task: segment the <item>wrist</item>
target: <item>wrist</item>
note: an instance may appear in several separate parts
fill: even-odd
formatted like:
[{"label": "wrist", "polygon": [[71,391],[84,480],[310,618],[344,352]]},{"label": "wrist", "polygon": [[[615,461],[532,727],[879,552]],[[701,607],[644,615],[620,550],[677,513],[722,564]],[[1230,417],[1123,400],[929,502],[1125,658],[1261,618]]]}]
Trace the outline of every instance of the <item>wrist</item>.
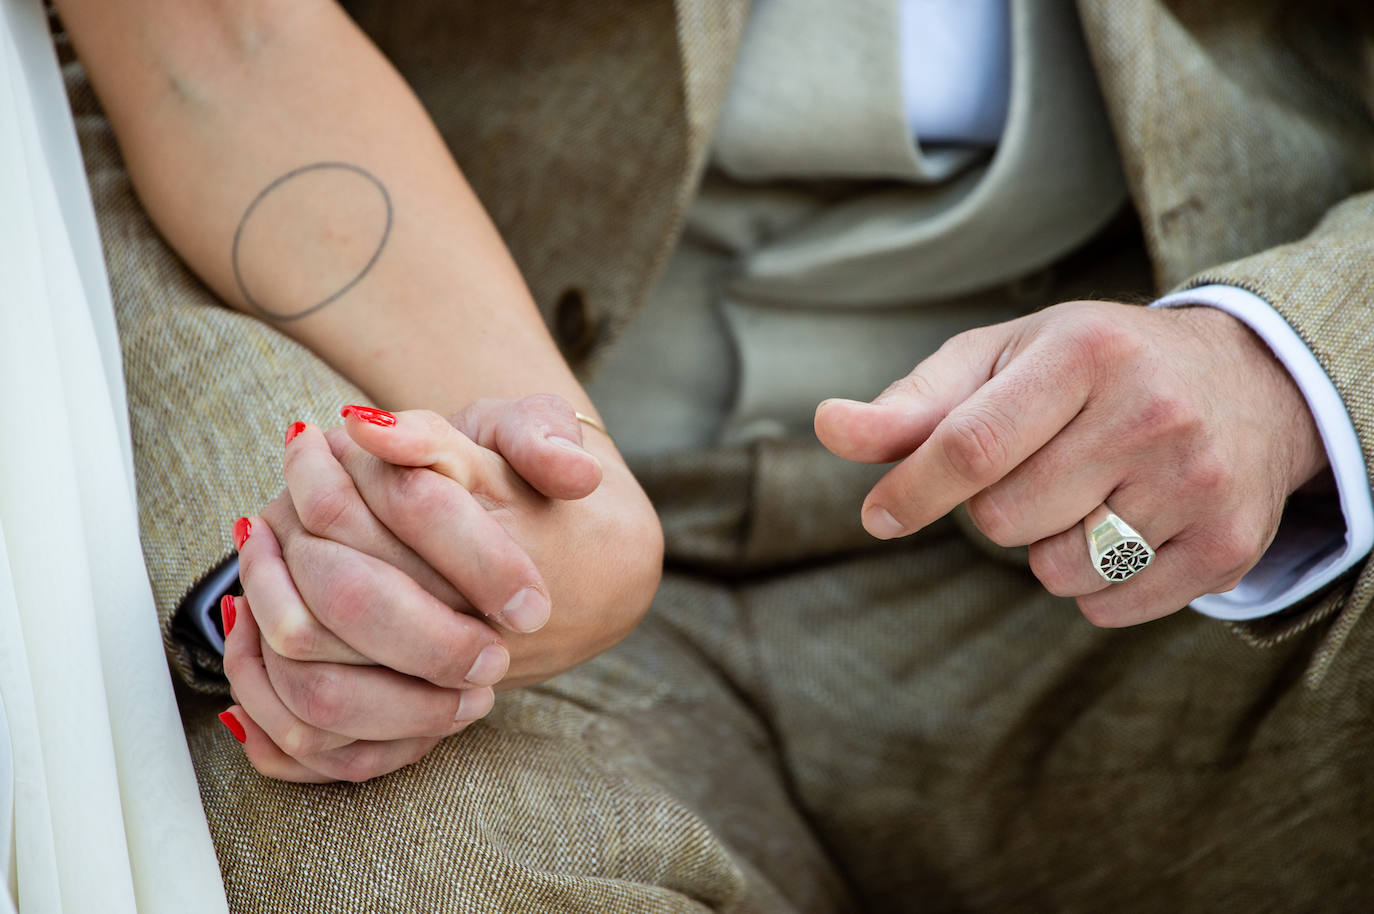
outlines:
[{"label": "wrist", "polygon": [[1285,447],[1280,477],[1284,480],[1284,495],[1290,495],[1318,477],[1329,466],[1327,454],[1315,419],[1299,386],[1265,341],[1243,320],[1218,308],[1203,306],[1187,306],[1167,311],[1190,324],[1198,341],[1210,352],[1228,353],[1234,360],[1234,375],[1240,388],[1248,391],[1254,402],[1269,404],[1266,413],[1272,439]]}]

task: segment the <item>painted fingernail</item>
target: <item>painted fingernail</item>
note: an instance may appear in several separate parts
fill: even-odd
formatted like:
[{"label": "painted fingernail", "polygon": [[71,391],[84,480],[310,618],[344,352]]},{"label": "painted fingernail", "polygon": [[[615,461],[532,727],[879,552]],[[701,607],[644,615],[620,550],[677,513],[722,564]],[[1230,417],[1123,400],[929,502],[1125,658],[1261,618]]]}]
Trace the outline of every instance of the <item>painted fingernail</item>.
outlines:
[{"label": "painted fingernail", "polygon": [[218,715],[219,719],[240,743],[246,743],[246,731],[243,725],[235,716],[232,712],[226,710]]},{"label": "painted fingernail", "polygon": [[227,637],[231,632],[236,620],[236,611],[234,597],[226,593],[221,600],[221,614],[223,625],[224,635]]},{"label": "painted fingernail", "polygon": [[244,544],[251,534],[252,530],[251,522],[245,517],[241,517],[235,521],[233,528],[233,539],[236,550],[241,550]]},{"label": "painted fingernail", "polygon": [[903,525],[889,512],[880,506],[875,505],[868,508],[863,514],[862,520],[864,528],[872,535],[881,539],[889,539],[900,536],[906,531]]},{"label": "painted fingernail", "polygon": [[289,445],[293,439],[305,429],[306,425],[303,421],[298,421],[290,425],[286,431],[285,436],[284,445]]},{"label": "painted fingernail", "polygon": [[510,658],[508,651],[500,644],[491,644],[481,651],[465,677],[467,682],[476,686],[493,686],[503,678],[509,668]]},{"label": "painted fingernail", "polygon": [[475,721],[485,716],[494,707],[494,694],[489,688],[481,688],[464,691],[460,699],[460,703],[453,721],[468,723]]},{"label": "painted fingernail", "polygon": [[551,612],[551,606],[547,597],[530,585],[520,591],[503,607],[502,616],[509,627],[517,632],[530,633],[537,631],[547,623]]},{"label": "painted fingernail", "polygon": [[370,407],[357,405],[345,405],[340,412],[341,417],[347,418],[351,416],[380,427],[393,427],[396,423],[396,417],[388,411]]}]

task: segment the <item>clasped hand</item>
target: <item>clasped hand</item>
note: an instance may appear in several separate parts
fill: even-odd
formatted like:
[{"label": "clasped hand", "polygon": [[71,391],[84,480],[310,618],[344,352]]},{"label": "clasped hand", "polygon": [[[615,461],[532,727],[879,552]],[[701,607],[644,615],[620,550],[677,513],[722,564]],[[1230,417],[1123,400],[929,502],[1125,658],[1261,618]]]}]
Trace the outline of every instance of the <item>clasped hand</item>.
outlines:
[{"label": "clasped hand", "polygon": [[534,683],[576,665],[624,637],[649,607],[661,564],[661,533],[650,505],[607,439],[585,442],[574,411],[561,397],[541,396],[515,400],[479,400],[450,421],[428,411],[388,412],[349,407],[344,427],[325,432],[312,425],[293,425],[284,453],[285,492],[245,525],[239,556],[244,595],[232,608],[224,661],[249,759],[262,774],[297,781],[364,780],[412,763],[492,709],[493,689]]},{"label": "clasped hand", "polygon": [[[834,399],[820,404],[814,425],[819,439],[838,456],[861,462],[898,462],[866,496],[861,517],[869,532],[882,539],[910,535],[964,502],[975,525],[998,545],[1028,546],[1031,570],[1051,593],[1074,598],[1087,619],[1101,626],[1133,625],[1174,612],[1202,594],[1229,590],[1257,563],[1277,531],[1286,498],[1325,466],[1325,452],[1302,394],[1262,341],[1230,314],[1210,308],[1153,309],[1102,302],[1071,302],[1010,322],[959,334],[870,403]],[[1109,584],[1090,563],[1085,531],[1100,522],[1111,511],[1127,521],[1158,552],[1153,564],[1123,583]]]}]

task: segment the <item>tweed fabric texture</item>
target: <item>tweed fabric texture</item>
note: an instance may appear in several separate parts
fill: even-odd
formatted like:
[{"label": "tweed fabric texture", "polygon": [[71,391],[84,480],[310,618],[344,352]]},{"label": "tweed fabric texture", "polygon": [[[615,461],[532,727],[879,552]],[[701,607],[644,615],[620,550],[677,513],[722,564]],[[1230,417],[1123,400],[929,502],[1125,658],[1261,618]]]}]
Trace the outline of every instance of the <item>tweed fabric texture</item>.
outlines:
[{"label": "tweed fabric texture", "polygon": [[[815,446],[786,442],[669,457],[637,467],[663,511],[671,565],[650,617],[622,646],[544,686],[501,696],[491,717],[404,771],[360,785],[295,786],[260,778],[214,716],[224,699],[183,689],[183,715],[230,901],[236,911],[436,911],[1255,910],[1366,909],[1374,899],[1368,878],[1374,629],[1349,624],[1320,689],[1296,688],[1324,632],[1317,624],[1260,650],[1192,613],[1124,632],[1097,631],[1014,564],[992,561],[948,522],[906,542],[876,546],[863,539],[853,516],[863,468],[831,472]],[[682,65],[727,71],[730,20],[699,6],[566,4],[559,9],[473,4],[444,6],[468,31],[405,7],[366,23],[425,96],[478,187],[513,246],[557,332],[567,289],[579,289],[591,320],[558,335],[582,365],[630,312],[668,250],[694,175],[689,108],[721,80],[682,78]],[[73,66],[70,85],[112,275],[129,382],[145,552],[164,617],[194,577],[228,551],[227,523],[278,493],[281,428],[298,417],[324,421],[356,392],[317,359],[262,325],[221,308],[163,245],[133,199],[106,123]],[[1146,179],[1148,151],[1123,148],[1159,275],[1171,280],[1302,235],[1358,176],[1316,179],[1306,224],[1257,222],[1248,245],[1194,228],[1188,238],[1218,256],[1196,264],[1171,247],[1167,186]],[[1142,1],[1085,6],[1085,26],[1100,64],[1153,32],[1159,73],[1204,69],[1209,39],[1256,35],[1212,18],[1199,38],[1166,8]],[[1368,278],[1323,296],[1301,275],[1304,260],[1339,266],[1358,256],[1359,229],[1320,236],[1229,271],[1266,289],[1305,334],[1319,302],[1368,301]],[[1308,336],[1358,414],[1373,403],[1357,378],[1359,335],[1333,313]],[[1107,100],[1117,119],[1148,90],[1103,68]],[[550,61],[530,73],[511,66],[544,48],[591,68],[580,82]],[[1252,191],[1221,174],[1201,210],[1222,213]],[[212,669],[172,643],[171,661],[196,688],[213,688]],[[1199,132],[1178,100],[1143,126]],[[1354,163],[1356,131],[1316,131],[1343,152],[1322,162]],[[479,105],[459,116],[463,92],[443,95],[458,65]],[[601,119],[608,133],[575,145],[577,118]],[[610,86],[638,100],[608,114],[596,107]],[[511,118],[494,133],[474,134],[482,107]],[[1217,15],[1245,21],[1248,4],[1216,4]],[[704,23],[717,38],[682,37]]]},{"label": "tweed fabric texture", "polygon": [[1273,0],[1246,3],[1199,0],[1080,0],[1079,8],[1135,204],[1139,210],[1160,288],[1168,288],[1206,269],[1298,239],[1314,227],[1330,207],[1370,186],[1374,176],[1371,63],[1367,44],[1374,27],[1367,4],[1334,0],[1310,4]]}]

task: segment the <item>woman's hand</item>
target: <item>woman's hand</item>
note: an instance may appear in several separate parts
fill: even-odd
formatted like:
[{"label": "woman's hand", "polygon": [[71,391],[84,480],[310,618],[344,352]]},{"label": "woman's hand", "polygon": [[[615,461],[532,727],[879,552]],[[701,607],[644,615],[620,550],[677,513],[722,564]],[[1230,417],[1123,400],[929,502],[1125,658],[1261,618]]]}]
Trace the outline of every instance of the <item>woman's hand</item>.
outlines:
[{"label": "woman's hand", "polygon": [[568,670],[617,643],[638,624],[654,596],[662,570],[662,532],[653,508],[606,435],[584,427],[567,401],[549,395],[510,400],[479,400],[448,421],[428,411],[399,412],[394,426],[373,424],[351,415],[346,424],[348,439],[337,438],[333,452],[352,485],[336,476],[326,497],[347,500],[353,490],[369,513],[389,531],[398,545],[384,546],[355,501],[346,522],[333,524],[328,537],[367,553],[388,558],[422,582],[435,572],[461,594],[454,608],[470,612],[460,598],[472,596],[458,580],[477,560],[466,545],[474,536],[451,505],[465,497],[473,497],[528,556],[544,579],[553,608],[547,625],[505,630],[502,638],[511,651],[511,666],[502,688],[533,684]]},{"label": "woman's hand", "polygon": [[[1154,309],[1100,302],[1075,302],[1055,306],[1025,318],[960,334],[869,404],[835,400],[820,404],[815,428],[822,442],[840,457],[867,462],[901,461],[868,494],[861,517],[870,533],[885,539],[917,531],[965,500],[975,524],[998,545],[1030,547],[1031,569],[1051,593],[1075,597],[1088,620],[1103,626],[1131,625],[1172,613],[1202,594],[1229,590],[1256,564],[1275,535],[1287,496],[1325,467],[1325,452],[1302,394],[1262,341],[1236,318],[1213,308]],[[1158,552],[1153,564],[1122,583],[1110,584],[1092,567],[1086,533],[1110,512],[1116,512]]]},{"label": "woman's hand", "polygon": [[294,425],[284,461],[289,490],[256,519],[239,555],[246,597],[234,606],[238,620],[227,638],[226,668],[240,706],[229,713],[249,719],[244,733],[250,758],[263,773],[294,780],[365,779],[408,764],[491,708],[490,686],[509,670],[502,687],[536,682],[569,668],[619,641],[639,621],[657,587],[662,538],[652,509],[607,438],[593,432],[600,460],[582,446],[582,427],[567,403],[554,396],[478,401],[449,423],[432,413],[353,410],[344,429],[324,435],[315,426]]}]

